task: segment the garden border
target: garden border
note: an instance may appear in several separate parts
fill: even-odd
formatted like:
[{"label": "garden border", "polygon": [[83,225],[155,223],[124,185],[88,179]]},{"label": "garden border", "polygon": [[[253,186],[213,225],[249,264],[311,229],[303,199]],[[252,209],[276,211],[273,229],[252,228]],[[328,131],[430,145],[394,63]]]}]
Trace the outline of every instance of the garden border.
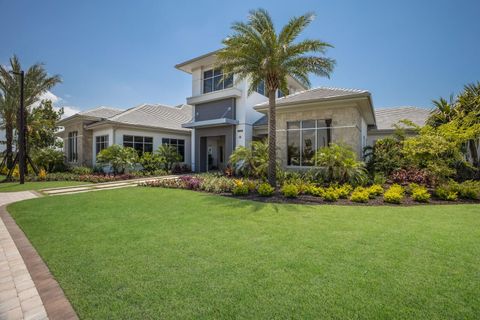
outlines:
[{"label": "garden border", "polygon": [[8,212],[5,205],[0,207],[0,217],[3,221],[15,244],[25,264],[36,287],[48,316],[50,320],[60,319],[63,320],[75,320],[79,319],[76,313],[64,293],[62,289],[51,273],[47,266],[18,225]]}]

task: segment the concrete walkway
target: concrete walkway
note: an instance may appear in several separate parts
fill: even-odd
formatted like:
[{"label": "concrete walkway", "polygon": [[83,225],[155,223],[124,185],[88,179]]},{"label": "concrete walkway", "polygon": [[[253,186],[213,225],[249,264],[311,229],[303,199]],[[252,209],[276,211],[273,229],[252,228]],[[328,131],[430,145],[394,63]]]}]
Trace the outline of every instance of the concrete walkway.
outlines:
[{"label": "concrete walkway", "polygon": [[[42,301],[24,261],[15,244],[2,219],[0,219],[0,319],[48,319],[47,314]],[[22,192],[0,193],[0,207],[7,204],[23,200],[38,197],[34,193],[27,191]]]},{"label": "concrete walkway", "polygon": [[112,182],[90,184],[80,185],[67,187],[49,188],[38,190],[43,194],[52,196],[55,195],[61,195],[81,193],[88,192],[106,190],[117,189],[121,188],[137,186],[141,183],[151,181],[162,179],[170,179],[177,178],[177,175],[170,175],[168,176],[148,177],[144,178],[127,180],[116,181]]}]

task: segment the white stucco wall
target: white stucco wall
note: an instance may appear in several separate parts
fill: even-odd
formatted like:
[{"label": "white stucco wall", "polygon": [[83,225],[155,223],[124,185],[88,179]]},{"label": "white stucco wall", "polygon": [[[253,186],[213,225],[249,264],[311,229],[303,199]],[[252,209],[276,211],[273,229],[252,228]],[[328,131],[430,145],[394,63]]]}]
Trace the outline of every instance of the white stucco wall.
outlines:
[{"label": "white stucco wall", "polygon": [[[6,138],[5,135],[5,130],[0,130],[0,141],[4,142]],[[5,144],[1,143],[0,144],[0,152],[3,152],[6,148]]]}]

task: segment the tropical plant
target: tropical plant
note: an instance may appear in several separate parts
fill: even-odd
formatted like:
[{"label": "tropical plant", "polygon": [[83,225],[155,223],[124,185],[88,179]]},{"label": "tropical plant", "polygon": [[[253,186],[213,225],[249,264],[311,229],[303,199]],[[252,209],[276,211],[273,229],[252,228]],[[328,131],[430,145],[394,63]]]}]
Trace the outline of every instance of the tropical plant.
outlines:
[{"label": "tropical plant", "polygon": [[148,152],[145,152],[139,159],[139,163],[142,167],[143,171],[147,172],[148,173],[153,173],[161,169],[163,164],[162,163],[160,156],[156,154]]},{"label": "tropical plant", "polygon": [[[234,169],[236,173],[249,177],[249,176],[261,178],[265,178],[267,174],[269,162],[268,157],[268,151],[269,149],[267,139],[262,141],[252,141],[248,147],[240,146],[234,150],[229,159],[231,165]],[[279,162],[277,160],[275,165],[279,166]]]},{"label": "tropical plant", "polygon": [[[10,169],[13,164],[13,153],[14,131],[16,127],[16,119],[20,98],[20,77],[12,72],[19,73],[22,69],[18,57],[14,55],[10,60],[10,66],[8,67],[0,64],[0,96],[3,96],[0,100],[0,117],[2,121],[1,128],[5,130],[6,140],[6,147],[7,165]],[[33,105],[40,97],[45,92],[61,81],[58,75],[49,76],[44,68],[43,64],[37,63],[28,68],[25,72],[24,81],[24,104],[26,108],[26,113],[27,119]]]},{"label": "tropical plant", "polygon": [[394,171],[400,169],[404,166],[405,162],[402,152],[402,141],[393,137],[387,137],[376,141],[372,147],[367,147],[364,157],[367,159],[367,167],[372,174],[379,173],[388,176]]},{"label": "tropical plant", "polygon": [[124,173],[126,169],[132,169],[137,162],[138,156],[137,152],[133,148],[125,147],[115,144],[100,151],[97,156],[97,163],[104,165],[110,165],[113,171],[114,175]]},{"label": "tropical plant", "polygon": [[39,169],[43,169],[49,172],[64,171],[66,170],[64,153],[60,150],[55,149],[50,147],[47,148],[37,149],[32,153],[32,159],[35,164]]},{"label": "tropical plant", "polygon": [[163,165],[165,170],[171,172],[172,169],[174,165],[181,161],[181,156],[177,151],[177,149],[173,146],[165,144],[161,144],[163,145],[160,145],[157,151],[159,159],[159,162]]},{"label": "tropical plant", "polygon": [[320,148],[315,155],[315,162],[326,181],[330,182],[349,183],[353,185],[360,185],[366,183],[367,177],[365,167],[363,162],[358,161],[355,152],[348,147],[331,143],[329,146]]},{"label": "tropical plant", "polygon": [[223,70],[224,75],[235,74],[237,82],[246,79],[250,79],[248,93],[254,92],[260,83],[264,83],[269,100],[268,125],[269,156],[268,171],[268,181],[274,188],[276,184],[276,91],[279,89],[288,95],[287,77],[292,77],[306,87],[310,86],[308,75],[312,73],[321,76],[329,76],[333,70],[334,60],[323,57],[326,49],[333,46],[325,42],[307,39],[298,42],[294,41],[308,25],[313,21],[314,15],[310,13],[292,19],[277,33],[271,18],[266,10],[259,9],[250,12],[247,22],[235,22],[232,26],[233,34],[223,41],[225,47],[217,52],[217,66]]},{"label": "tropical plant", "polygon": [[425,123],[433,127],[437,127],[443,124],[450,122],[455,117],[456,113],[455,104],[455,100],[453,95],[451,95],[448,102],[445,98],[440,98],[437,100],[433,100],[432,102],[435,108],[431,112],[430,116]]}]

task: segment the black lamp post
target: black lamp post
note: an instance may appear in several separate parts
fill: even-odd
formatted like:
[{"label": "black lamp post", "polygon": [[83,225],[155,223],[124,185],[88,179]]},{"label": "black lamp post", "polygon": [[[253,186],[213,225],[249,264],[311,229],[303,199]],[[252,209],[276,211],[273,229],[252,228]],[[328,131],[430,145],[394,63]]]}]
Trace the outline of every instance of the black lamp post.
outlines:
[{"label": "black lamp post", "polygon": [[25,184],[26,160],[26,143],[25,134],[26,130],[25,125],[25,120],[24,97],[24,72],[22,69],[20,72],[10,71],[13,74],[20,76],[20,107],[18,111],[17,121],[18,135],[18,158],[19,168],[20,184]]}]

